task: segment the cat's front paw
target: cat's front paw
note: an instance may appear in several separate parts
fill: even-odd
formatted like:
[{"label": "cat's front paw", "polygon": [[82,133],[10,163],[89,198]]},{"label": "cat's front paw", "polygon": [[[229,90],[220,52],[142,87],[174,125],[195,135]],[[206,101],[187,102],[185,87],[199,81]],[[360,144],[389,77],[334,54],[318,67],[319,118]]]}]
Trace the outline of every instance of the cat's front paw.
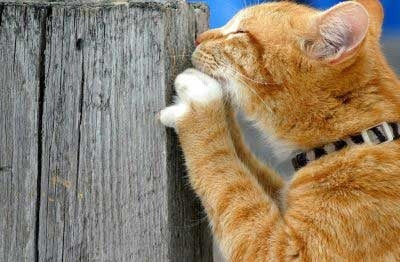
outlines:
[{"label": "cat's front paw", "polygon": [[160,121],[165,125],[171,127],[176,128],[176,123],[179,119],[183,118],[186,113],[189,112],[191,104],[197,104],[206,105],[216,100],[222,99],[223,93],[220,84],[213,78],[195,69],[188,69],[176,77],[175,86],[177,97],[174,104],[166,108],[160,112]]},{"label": "cat's front paw", "polygon": [[221,99],[223,95],[222,90],[220,84],[216,80],[209,76],[195,69],[188,69],[179,75],[178,75],[175,81],[175,85],[176,91],[179,97],[184,101],[188,103],[199,103],[206,104],[218,99]]}]

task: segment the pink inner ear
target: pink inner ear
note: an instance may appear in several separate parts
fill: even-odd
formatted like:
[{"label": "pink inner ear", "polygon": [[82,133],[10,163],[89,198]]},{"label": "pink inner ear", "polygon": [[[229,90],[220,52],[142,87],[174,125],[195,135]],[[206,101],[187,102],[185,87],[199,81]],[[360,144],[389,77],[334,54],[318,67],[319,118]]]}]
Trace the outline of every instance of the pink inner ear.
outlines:
[{"label": "pink inner ear", "polygon": [[317,52],[313,54],[315,57],[333,59],[338,62],[358,46],[366,36],[369,25],[369,16],[365,8],[361,5],[355,2],[345,2],[340,4],[339,4],[323,13],[319,18],[317,24],[322,41],[314,46],[314,51]]},{"label": "pink inner ear", "polygon": [[338,10],[338,16],[348,27],[348,37],[349,42],[347,44],[347,50],[351,50],[358,46],[362,41],[365,37],[368,30],[369,24],[369,16],[367,12],[364,7],[359,4],[350,4],[350,3],[346,5],[350,6],[342,11]]}]

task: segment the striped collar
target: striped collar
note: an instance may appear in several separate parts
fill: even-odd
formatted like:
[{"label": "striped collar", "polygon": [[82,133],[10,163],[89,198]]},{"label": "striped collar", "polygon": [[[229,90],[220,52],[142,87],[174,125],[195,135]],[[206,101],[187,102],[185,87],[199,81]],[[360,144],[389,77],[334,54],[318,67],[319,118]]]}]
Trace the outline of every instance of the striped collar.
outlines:
[{"label": "striped collar", "polygon": [[400,138],[400,123],[389,123],[385,122],[378,125],[363,131],[359,134],[328,144],[322,147],[315,148],[306,152],[301,153],[295,156],[292,160],[292,164],[296,171],[301,168],[305,166],[310,162],[318,159],[325,155],[329,154],[333,152],[338,151],[348,146],[359,145],[365,143],[371,145],[377,145],[385,142],[389,142]]}]

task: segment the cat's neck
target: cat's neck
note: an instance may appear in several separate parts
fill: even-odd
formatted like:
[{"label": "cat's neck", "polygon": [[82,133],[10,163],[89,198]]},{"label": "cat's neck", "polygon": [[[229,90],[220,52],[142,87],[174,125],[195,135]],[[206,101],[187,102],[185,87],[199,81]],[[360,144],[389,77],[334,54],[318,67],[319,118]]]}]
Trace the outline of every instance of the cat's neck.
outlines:
[{"label": "cat's neck", "polygon": [[[400,122],[400,83],[393,71],[383,63],[380,68],[376,67],[371,74],[371,70],[359,78],[361,83],[348,81],[337,83],[338,85],[343,83],[354,86],[338,87],[339,90],[349,90],[343,93],[321,93],[321,100],[317,101],[308,94],[302,94],[294,93],[293,96],[304,96],[302,100],[294,99],[292,101],[300,101],[312,105],[306,108],[302,105],[283,102],[288,97],[272,97],[273,103],[283,101],[277,110],[270,113],[263,108],[247,108],[248,115],[257,122],[259,129],[268,137],[268,141],[276,150],[281,159],[286,155],[290,157],[294,152],[323,145],[353,134],[358,133],[367,128],[385,121],[392,122]],[[260,99],[254,95],[251,99]]]}]

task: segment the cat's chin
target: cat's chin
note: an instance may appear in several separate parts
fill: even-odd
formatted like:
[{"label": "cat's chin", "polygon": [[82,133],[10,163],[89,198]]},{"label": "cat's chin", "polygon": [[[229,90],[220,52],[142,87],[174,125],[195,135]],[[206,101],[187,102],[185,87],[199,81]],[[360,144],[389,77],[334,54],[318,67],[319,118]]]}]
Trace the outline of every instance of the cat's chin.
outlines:
[{"label": "cat's chin", "polygon": [[228,85],[229,81],[224,77],[218,75],[214,73],[210,72],[204,68],[200,66],[196,66],[195,64],[195,68],[199,71],[213,78],[218,81],[221,85],[221,86],[225,86]]}]

